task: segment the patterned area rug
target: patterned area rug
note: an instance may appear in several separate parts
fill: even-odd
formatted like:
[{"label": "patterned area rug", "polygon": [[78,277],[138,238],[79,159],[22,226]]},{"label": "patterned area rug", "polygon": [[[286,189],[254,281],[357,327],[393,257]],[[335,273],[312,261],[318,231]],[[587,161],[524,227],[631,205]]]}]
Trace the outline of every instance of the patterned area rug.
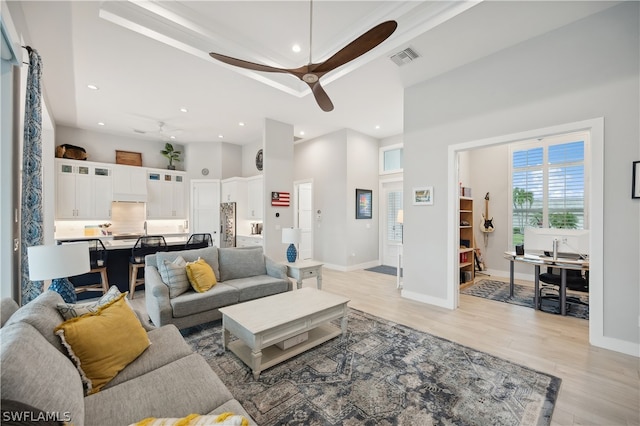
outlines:
[{"label": "patterned area rug", "polygon": [[561,379],[365,313],[350,309],[347,338],[338,337],[262,372],[258,380],[254,380],[249,368],[231,352],[221,350],[221,321],[182,330],[185,340],[206,359],[211,367],[259,425],[549,425]]},{"label": "patterned area rug", "polygon": [[[478,282],[471,286],[460,291],[460,293],[512,304],[529,307],[533,309],[533,301],[534,291],[533,287],[524,286],[516,284],[514,286],[514,298],[509,297],[509,284],[505,282],[485,279]],[[588,295],[575,295],[575,293],[570,296],[578,299],[588,305],[581,305],[570,302],[567,306],[567,316],[571,316],[583,319],[589,319]],[[560,314],[560,309],[558,301],[550,299],[542,299],[541,310],[548,313]]]}]

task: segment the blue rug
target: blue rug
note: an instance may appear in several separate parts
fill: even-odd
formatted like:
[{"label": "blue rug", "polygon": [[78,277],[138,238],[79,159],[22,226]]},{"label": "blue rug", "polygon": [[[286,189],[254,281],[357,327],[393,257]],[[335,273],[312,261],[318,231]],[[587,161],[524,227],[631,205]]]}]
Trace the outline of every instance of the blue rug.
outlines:
[{"label": "blue rug", "polygon": [[385,265],[381,265],[379,266],[374,267],[366,269],[365,270],[367,271],[386,274],[396,276],[397,274],[397,268],[395,267]]}]

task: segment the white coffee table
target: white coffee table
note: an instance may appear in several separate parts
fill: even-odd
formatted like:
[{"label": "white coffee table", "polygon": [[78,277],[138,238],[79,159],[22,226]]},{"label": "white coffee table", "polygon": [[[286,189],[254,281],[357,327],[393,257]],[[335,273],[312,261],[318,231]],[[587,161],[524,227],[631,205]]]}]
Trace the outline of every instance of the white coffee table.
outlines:
[{"label": "white coffee table", "polygon": [[[254,379],[258,379],[260,372],[281,362],[342,334],[346,335],[349,298],[311,288],[305,288],[226,307],[220,309],[223,323],[223,347],[230,350],[252,369]],[[274,344],[299,335],[308,331],[308,340],[284,350]],[[337,318],[342,318],[340,329],[329,323]],[[235,336],[239,339],[229,343],[230,334]]]}]

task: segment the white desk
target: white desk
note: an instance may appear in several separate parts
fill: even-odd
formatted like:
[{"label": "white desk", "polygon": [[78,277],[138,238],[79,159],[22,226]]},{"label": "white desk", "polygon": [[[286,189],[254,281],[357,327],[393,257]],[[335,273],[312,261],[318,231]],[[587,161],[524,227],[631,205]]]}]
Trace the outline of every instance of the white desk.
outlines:
[{"label": "white desk", "polygon": [[293,263],[286,263],[287,269],[287,275],[292,278],[296,279],[297,287],[298,289],[302,288],[302,279],[316,277],[317,289],[322,289],[322,269],[323,263],[312,260],[300,260]]},{"label": "white desk", "polygon": [[517,256],[515,252],[504,252],[504,257],[510,261],[510,297],[514,296],[514,262],[526,263],[534,265],[535,270],[534,287],[534,309],[540,310],[539,289],[539,284],[540,266],[549,266],[561,269],[560,302],[561,315],[566,315],[566,270],[574,270],[589,271],[589,262],[586,260],[577,260],[561,258],[554,259],[551,257],[526,254]]}]

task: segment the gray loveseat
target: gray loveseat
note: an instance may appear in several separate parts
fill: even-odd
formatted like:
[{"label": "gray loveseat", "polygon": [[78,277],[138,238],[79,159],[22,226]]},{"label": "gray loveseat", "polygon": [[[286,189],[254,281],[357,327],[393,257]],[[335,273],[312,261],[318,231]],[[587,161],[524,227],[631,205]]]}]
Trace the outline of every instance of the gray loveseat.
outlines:
[{"label": "gray loveseat", "polygon": [[[145,257],[145,302],[149,317],[156,326],[162,326],[166,324],[174,324],[180,329],[220,319],[221,315],[218,309],[230,305],[292,290],[292,283],[286,275],[286,266],[278,263],[263,254],[263,247],[231,248],[208,247],[199,249],[156,253]],[[169,287],[163,280],[158,269],[165,261],[172,262],[179,256],[189,263],[201,257],[211,266],[216,276],[217,284],[207,292],[199,293],[191,289],[174,297],[170,297]]]},{"label": "gray loveseat", "polygon": [[202,356],[193,352],[174,325],[149,330],[147,334],[151,343],[145,351],[121,371],[100,391],[85,397],[80,375],[53,329],[64,320],[55,307],[64,300],[54,291],[46,291],[21,309],[10,299],[3,299],[1,308],[2,324],[0,331],[1,392],[4,409],[15,401],[22,403],[74,425],[119,426],[127,425],[149,417],[182,417],[192,414],[218,414],[230,412],[244,416],[254,424],[244,409],[212,370]]}]

